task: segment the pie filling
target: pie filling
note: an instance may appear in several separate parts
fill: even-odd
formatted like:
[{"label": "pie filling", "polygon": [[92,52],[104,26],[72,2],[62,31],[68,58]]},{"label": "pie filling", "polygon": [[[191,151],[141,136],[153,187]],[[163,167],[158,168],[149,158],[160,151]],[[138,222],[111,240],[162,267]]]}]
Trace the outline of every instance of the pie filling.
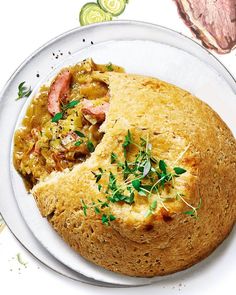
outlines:
[{"label": "pie filling", "polygon": [[71,169],[75,164],[83,162],[89,157],[103,137],[102,125],[106,118],[107,113],[109,109],[109,95],[108,86],[102,79],[101,73],[110,71],[121,72],[125,72],[122,68],[112,64],[102,65],[95,64],[92,59],[88,59],[74,66],[63,69],[56,77],[50,86],[42,86],[39,93],[32,101],[23,120],[21,128],[16,131],[14,139],[14,153],[13,155],[14,165],[18,172],[23,176],[27,189],[31,189],[38,181],[45,178],[53,171],[61,171],[67,168]]}]

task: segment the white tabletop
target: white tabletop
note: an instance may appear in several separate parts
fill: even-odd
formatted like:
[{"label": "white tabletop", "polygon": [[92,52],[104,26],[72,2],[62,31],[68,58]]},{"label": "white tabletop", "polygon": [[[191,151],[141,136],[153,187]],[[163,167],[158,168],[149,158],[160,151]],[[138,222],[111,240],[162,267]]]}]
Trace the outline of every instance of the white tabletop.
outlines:
[{"label": "white tabletop", "polygon": [[[0,89],[2,88],[9,77],[24,59],[35,50],[50,39],[66,31],[79,26],[78,16],[81,6],[85,3],[91,1],[79,0],[42,0],[38,1],[20,0],[9,0],[0,2],[0,34],[1,38],[0,53]],[[117,294],[124,292],[131,294],[142,294],[146,291],[150,294],[155,294],[155,285],[141,288],[132,288],[127,291],[120,289],[110,289],[92,286],[70,280],[63,277],[48,269],[29,254],[17,241],[12,235],[9,229],[1,225],[0,219],[0,289],[2,294],[11,294],[14,292],[21,294],[42,294],[50,292],[55,292],[58,294],[101,294],[105,295],[110,293]],[[184,24],[177,13],[176,6],[172,0],[130,0],[125,11],[118,19],[132,19],[150,22],[165,26],[180,32],[196,40],[190,31]],[[232,272],[232,276],[229,277],[227,281],[222,282],[216,277],[216,283],[203,290],[200,285],[198,290],[192,290],[190,286],[186,285],[184,281],[177,281],[171,284],[165,282],[165,281],[158,283],[158,287],[172,294],[180,293],[184,290],[191,294],[218,294],[230,292],[233,287],[233,278],[236,274]],[[236,52],[235,50],[229,54],[221,55],[214,53],[217,57],[231,72],[236,79]]]}]

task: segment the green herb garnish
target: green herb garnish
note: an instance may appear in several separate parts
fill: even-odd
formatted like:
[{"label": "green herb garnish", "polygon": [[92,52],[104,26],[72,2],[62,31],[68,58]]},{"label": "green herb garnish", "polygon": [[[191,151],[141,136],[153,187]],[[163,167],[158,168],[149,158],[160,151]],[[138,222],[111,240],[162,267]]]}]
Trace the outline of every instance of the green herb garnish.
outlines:
[{"label": "green herb garnish", "polygon": [[84,138],[85,136],[83,133],[77,130],[73,131],[80,137]]},{"label": "green herb garnish", "polygon": [[63,114],[61,111],[60,113],[56,113],[55,115],[51,120],[52,122],[56,122],[63,118]]},{"label": "green herb garnish", "polygon": [[92,173],[94,174],[96,181],[96,183],[99,182],[100,178],[101,180],[102,174],[97,174],[93,172]]},{"label": "green herb garnish", "polygon": [[82,140],[77,140],[79,141],[76,141],[74,145],[76,146],[80,146],[83,142]]},{"label": "green herb garnish", "polygon": [[110,207],[109,206],[108,202],[103,202],[102,201],[101,206],[102,209],[106,207]]},{"label": "green herb garnish", "polygon": [[198,207],[194,207],[188,203],[182,198],[181,197],[182,201],[183,201],[191,208],[193,209],[191,210],[183,212],[183,214],[189,215],[194,218],[197,219],[198,217],[198,212],[197,212],[201,207],[202,203],[202,199],[200,196],[199,202],[197,206]]},{"label": "green herb garnish", "polygon": [[96,181],[96,183],[98,183],[102,176],[104,172],[102,168],[100,168],[98,169],[100,173],[98,173],[92,172],[95,177]]},{"label": "green herb garnish", "polygon": [[112,202],[112,203],[119,202],[124,202],[128,204],[132,204],[134,201],[134,194],[132,191],[131,194],[128,196],[127,196],[119,192],[115,192],[117,193],[112,193],[114,194],[110,197],[108,197],[108,200]]},{"label": "green herb garnish", "polygon": [[111,154],[111,164],[115,163],[118,157],[117,156],[113,151]]},{"label": "green herb garnish", "polygon": [[107,70],[110,71],[114,71],[113,66],[111,62],[109,62],[106,66]]},{"label": "green herb garnish", "polygon": [[18,100],[25,97],[29,97],[32,92],[31,87],[29,87],[25,86],[25,81],[23,82],[21,82],[18,87],[18,97],[15,99]]},{"label": "green herb garnish", "polygon": [[165,174],[166,174],[166,169],[167,165],[164,160],[160,160],[159,163],[159,167],[161,171]]},{"label": "green herb garnish", "polygon": [[103,214],[101,219],[103,224],[108,225],[109,225],[109,220],[107,215],[105,214]]},{"label": "green herb garnish", "polygon": [[112,221],[116,220],[116,217],[114,215],[110,214],[109,216],[109,220]]},{"label": "green herb garnish", "polygon": [[109,176],[109,180],[108,189],[115,190],[117,190],[116,182],[116,178],[112,172],[110,172]]},{"label": "green herb garnish", "polygon": [[93,141],[88,141],[87,143],[87,147],[90,153],[94,152],[95,148],[92,142]]},{"label": "green herb garnish", "polygon": [[[108,215],[110,209],[109,204],[119,202],[131,205],[135,202],[135,193],[140,196],[153,200],[149,206],[148,210],[145,214],[146,217],[156,213],[155,212],[159,203],[165,210],[169,211],[165,204],[165,202],[175,198],[170,196],[164,197],[161,193],[166,189],[171,187],[173,188],[175,184],[175,178],[179,177],[187,171],[181,167],[170,168],[164,159],[156,159],[152,154],[152,146],[147,139],[140,138],[140,143],[134,142],[130,130],[128,130],[122,145],[124,152],[124,162],[122,162],[114,152],[111,153],[110,164],[116,164],[117,174],[114,170],[108,171],[98,168],[99,172],[91,172],[94,174],[96,183],[98,183],[98,192],[103,188],[99,182],[103,176],[108,178],[107,184],[103,185],[104,193],[106,197],[106,202],[98,200],[98,204],[92,204],[92,205],[96,214],[101,213],[102,215],[101,219],[103,224],[109,225],[114,219],[112,214]],[[197,211],[201,205],[201,198],[197,207],[193,206],[186,201],[183,194],[179,193],[176,196],[176,200],[181,200],[192,209],[183,213],[191,216],[195,218],[197,217]],[[138,149],[137,154],[130,161],[128,152],[131,145]],[[106,214],[101,212],[106,206]]]},{"label": "green herb garnish", "polygon": [[154,200],[149,207],[149,210],[146,212],[145,217],[147,217],[153,214],[154,212],[157,207],[157,200]]},{"label": "green herb garnish", "polygon": [[87,211],[88,207],[85,203],[84,200],[81,200],[82,204],[83,212],[86,217],[87,215]]},{"label": "green herb garnish", "polygon": [[174,167],[173,169],[177,175],[180,175],[186,172],[187,171],[183,168],[179,167]]},{"label": "green herb garnish", "polygon": [[124,155],[126,158],[127,153],[127,149],[130,144],[132,143],[132,139],[130,130],[128,130],[127,135],[126,134],[125,139],[123,145],[122,144],[124,151]]},{"label": "green herb garnish", "polygon": [[101,212],[99,208],[95,206],[94,209],[94,210],[96,214],[100,214],[100,212]]},{"label": "green herb garnish", "polygon": [[81,100],[73,100],[71,101],[67,104],[62,106],[62,110],[65,111],[68,109],[70,109],[76,106],[80,101]]},{"label": "green herb garnish", "polygon": [[132,142],[132,139],[130,130],[128,130],[127,135],[126,134],[125,139],[123,145],[124,148],[128,147]]},{"label": "green herb garnish", "polygon": [[75,100],[73,101],[72,101],[67,104],[62,106],[62,112],[60,112],[54,115],[54,117],[50,120],[53,122],[57,122],[61,119],[62,119],[66,111],[67,110],[72,108],[76,106],[80,101],[79,100]]},{"label": "green herb garnish", "polygon": [[103,224],[108,225],[109,225],[109,221],[113,221],[117,218],[113,215],[111,213],[109,216],[105,214],[103,214],[101,219]]},{"label": "green herb garnish", "polygon": [[132,186],[133,186],[135,190],[140,191],[140,189],[141,181],[138,179],[134,179],[132,182]]}]

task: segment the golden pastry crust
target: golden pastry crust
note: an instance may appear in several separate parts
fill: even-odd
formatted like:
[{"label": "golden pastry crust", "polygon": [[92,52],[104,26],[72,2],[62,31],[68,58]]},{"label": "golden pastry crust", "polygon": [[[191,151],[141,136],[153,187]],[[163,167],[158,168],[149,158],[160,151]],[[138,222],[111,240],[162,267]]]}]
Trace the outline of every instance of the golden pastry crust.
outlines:
[{"label": "golden pastry crust", "polygon": [[[228,128],[218,115],[207,105],[189,93],[177,87],[156,79],[142,76],[116,73],[104,74],[104,81],[109,81],[110,97],[110,108],[104,129],[105,135],[93,154],[86,162],[75,166],[73,170],[53,174],[35,186],[32,191],[42,216],[47,217],[49,221],[62,238],[74,249],[87,259],[109,270],[131,276],[150,277],[157,275],[164,275],[182,270],[196,263],[211,253],[227,236],[235,223],[236,215],[236,143],[235,139]],[[180,179],[176,179],[176,187],[186,194],[189,203],[197,205],[199,198],[199,193],[202,198],[202,205],[198,212],[199,218],[195,219],[182,213],[187,209],[185,204],[177,200],[166,205],[172,213],[171,218],[159,218],[157,214],[145,219],[143,214],[150,204],[150,200],[136,196],[134,205],[115,203],[109,209],[117,217],[108,227],[101,223],[101,217],[89,208],[87,216],[83,214],[81,199],[87,202],[107,199],[104,193],[98,191],[92,171],[96,172],[100,166],[112,172],[115,166],[110,163],[111,152],[115,152],[121,158],[123,154],[122,144],[128,129],[132,132],[134,138],[144,137],[148,134],[155,156],[160,159],[164,159],[172,167],[177,161],[180,166],[186,168],[187,172]]]}]

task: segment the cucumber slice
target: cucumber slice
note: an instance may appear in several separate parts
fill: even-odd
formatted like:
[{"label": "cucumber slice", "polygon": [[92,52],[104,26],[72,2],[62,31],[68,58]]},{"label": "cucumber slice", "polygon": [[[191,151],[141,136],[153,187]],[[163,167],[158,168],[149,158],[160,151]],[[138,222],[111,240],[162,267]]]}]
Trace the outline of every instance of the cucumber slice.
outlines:
[{"label": "cucumber slice", "polygon": [[98,4],[90,2],[89,2],[82,7],[80,12],[79,19],[81,26],[99,22],[108,21],[112,20],[112,16],[111,14],[106,12],[100,8]]},{"label": "cucumber slice", "polygon": [[127,0],[97,0],[97,2],[102,9],[106,12],[110,13],[114,16],[118,16],[119,15],[124,11],[126,6]]}]

